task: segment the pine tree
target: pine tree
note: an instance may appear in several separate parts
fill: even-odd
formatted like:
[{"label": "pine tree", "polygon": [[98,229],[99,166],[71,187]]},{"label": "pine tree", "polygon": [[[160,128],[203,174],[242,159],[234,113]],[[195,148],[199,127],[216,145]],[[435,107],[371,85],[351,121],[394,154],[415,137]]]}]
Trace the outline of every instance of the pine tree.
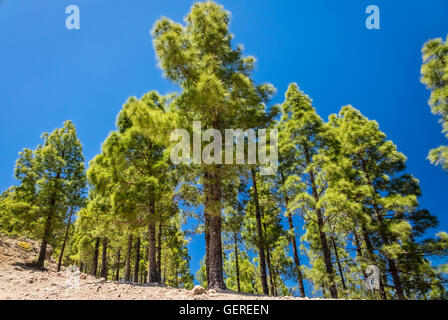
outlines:
[{"label": "pine tree", "polygon": [[[229,256],[235,259],[234,264],[235,269],[231,271],[235,276],[236,291],[241,293],[240,270],[240,265],[241,245],[242,239],[241,235],[245,213],[245,208],[246,202],[243,198],[244,185],[243,180],[238,179],[239,184],[235,184],[230,188],[233,192],[233,194],[226,197],[224,203],[224,217],[223,230],[225,231],[223,243],[224,247],[224,251],[229,251],[231,252]],[[228,287],[228,280],[226,280],[226,286],[232,290],[233,286]],[[225,272],[228,278],[229,277],[228,272],[225,265]]]},{"label": "pine tree", "polygon": [[[338,117],[331,116],[330,125],[334,127],[333,134],[339,141],[339,151],[344,158],[339,161],[340,172],[342,179],[334,183],[338,170],[333,162],[327,169],[334,178],[328,178],[330,188],[325,197],[337,208],[350,215],[343,220],[353,221],[355,225],[346,224],[345,230],[356,232],[356,228],[360,225],[360,231],[363,235],[368,255],[371,263],[377,263],[384,258],[388,271],[391,276],[397,299],[406,299],[405,291],[411,292],[410,287],[416,284],[416,278],[409,278],[409,274],[413,272],[409,258],[421,269],[428,263],[418,257],[414,250],[421,246],[416,243],[412,227],[422,231],[435,225],[436,221],[429,213],[419,210],[417,198],[420,194],[420,189],[417,180],[411,175],[404,173],[406,157],[397,151],[395,145],[390,141],[386,140],[386,135],[381,132],[377,123],[366,118],[357,110],[350,106],[342,107]],[[432,277],[429,270],[426,274],[421,273],[422,278]],[[385,293],[382,288],[382,298],[386,298]],[[379,259],[374,257],[378,249]],[[387,282],[387,277],[381,281]]]},{"label": "pine tree", "polygon": [[224,268],[226,276],[226,285],[230,290],[237,291],[238,289],[238,281],[239,283],[240,292],[248,293],[253,294],[263,294],[259,273],[255,265],[255,261],[252,261],[246,251],[241,251],[238,259],[239,263],[239,269],[238,278],[237,280],[236,267],[236,257],[234,252],[230,252],[226,257],[224,264]]},{"label": "pine tree", "polygon": [[[422,77],[421,80],[431,91],[431,96],[429,100],[429,104],[431,108],[432,113],[441,116],[440,122],[442,125],[444,134],[448,139],[448,35],[445,42],[440,38],[431,40],[426,43],[425,44],[422,50],[423,56],[423,64],[421,70]],[[446,170],[448,170],[448,146],[441,146],[430,151],[428,158],[432,163],[439,164]]]},{"label": "pine tree", "polygon": [[253,203],[255,214],[255,221],[256,229],[255,233],[257,236],[256,246],[258,249],[259,258],[260,276],[261,281],[264,295],[268,295],[269,293],[268,285],[267,281],[266,252],[265,248],[266,246],[265,239],[263,235],[262,214],[261,210],[259,197],[258,192],[258,186],[256,169],[252,167],[250,170],[252,183],[252,195]]},{"label": "pine tree", "polygon": [[[335,274],[332,262],[331,252],[327,234],[327,229],[325,213],[321,206],[321,199],[325,189],[325,183],[319,180],[320,163],[315,161],[315,157],[325,146],[325,131],[323,121],[317,114],[311,103],[311,99],[300,90],[296,84],[290,84],[285,95],[285,100],[282,105],[282,117],[279,125],[280,139],[280,146],[279,150],[282,160],[285,161],[280,170],[286,170],[288,175],[284,184],[283,191],[294,187],[294,198],[289,200],[287,210],[293,211],[300,210],[308,217],[305,221],[308,227],[307,233],[313,232],[317,233],[318,237],[309,235],[308,240],[319,241],[319,246],[322,253],[329,290],[332,298],[338,298],[337,289],[335,283]],[[310,226],[315,223],[315,227]],[[300,269],[296,265],[296,270]]]},{"label": "pine tree", "polygon": [[[74,208],[80,205],[84,194],[85,184],[84,161],[81,144],[77,136],[75,127],[72,122],[66,121],[63,127],[42,135],[44,142],[34,150],[24,149],[20,154],[16,163],[15,178],[19,181],[19,185],[9,190],[6,199],[2,201],[6,211],[10,213],[18,213],[24,229],[38,229],[34,233],[41,233],[41,247],[36,265],[42,268],[46,257],[47,243],[54,242],[55,230],[63,226],[63,222]],[[44,221],[43,225],[35,223],[41,219]]]},{"label": "pine tree", "polygon": [[[183,89],[176,101],[181,117],[190,120],[200,120],[205,127],[215,129],[223,133],[226,128],[239,128],[244,129],[253,127],[252,123],[259,120],[259,109],[264,110],[264,103],[272,92],[272,87],[268,85],[255,86],[250,76],[254,66],[254,58],[242,56],[242,47],[233,48],[231,42],[232,36],[229,32],[230,13],[214,2],[194,3],[190,12],[185,19],[185,27],[166,18],[159,20],[152,30],[155,50],[161,67],[167,77]],[[209,288],[225,289],[223,274],[221,239],[221,216],[222,182],[229,167],[214,163],[199,166],[197,173],[203,179],[207,276]],[[190,132],[192,123],[187,122]]]}]

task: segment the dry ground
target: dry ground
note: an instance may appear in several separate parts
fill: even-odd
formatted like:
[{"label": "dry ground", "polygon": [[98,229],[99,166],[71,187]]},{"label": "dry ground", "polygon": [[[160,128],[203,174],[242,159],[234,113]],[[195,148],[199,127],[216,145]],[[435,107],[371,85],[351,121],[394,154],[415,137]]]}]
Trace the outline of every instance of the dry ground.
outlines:
[{"label": "dry ground", "polygon": [[[278,298],[229,292],[217,292],[213,290],[208,290],[204,294],[194,295],[192,291],[163,285],[126,284],[118,282],[101,279],[81,273],[78,288],[67,288],[67,276],[65,271],[57,272],[55,261],[51,259],[46,264],[46,270],[38,270],[28,265],[37,258],[39,243],[31,240],[18,239],[0,236],[0,300],[12,299],[17,300],[45,300],[49,299],[56,300],[62,299],[67,300],[182,300],[249,300],[282,299],[289,300],[301,298],[286,297]],[[29,248],[23,249],[24,243],[29,243]]]}]

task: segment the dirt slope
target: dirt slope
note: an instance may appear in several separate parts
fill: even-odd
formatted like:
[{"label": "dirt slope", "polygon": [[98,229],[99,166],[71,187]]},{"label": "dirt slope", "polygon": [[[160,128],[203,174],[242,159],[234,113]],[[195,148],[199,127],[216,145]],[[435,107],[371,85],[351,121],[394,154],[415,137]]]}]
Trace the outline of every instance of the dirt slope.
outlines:
[{"label": "dirt slope", "polygon": [[26,299],[41,300],[46,299],[87,300],[117,300],[121,299],[128,300],[214,300],[281,299],[299,299],[290,297],[277,298],[229,292],[224,293],[211,290],[195,296],[192,291],[161,285],[157,286],[136,284],[126,284],[97,278],[84,274],[79,275],[79,285],[73,288],[67,287],[68,276],[65,270],[57,272],[55,261],[51,259],[46,265],[47,271],[37,270],[27,265],[35,259],[38,253],[39,243],[31,240],[0,237],[0,300],[10,299],[19,300]]}]

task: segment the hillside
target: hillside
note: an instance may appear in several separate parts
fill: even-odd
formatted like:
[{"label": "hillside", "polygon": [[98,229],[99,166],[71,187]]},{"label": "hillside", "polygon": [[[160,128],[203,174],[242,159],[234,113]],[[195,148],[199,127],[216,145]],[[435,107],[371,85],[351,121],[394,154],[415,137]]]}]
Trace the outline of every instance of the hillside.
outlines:
[{"label": "hillside", "polygon": [[164,285],[128,284],[96,278],[86,274],[80,274],[79,281],[79,289],[69,289],[66,284],[67,279],[66,270],[58,272],[53,258],[46,262],[46,270],[39,270],[29,265],[37,258],[39,243],[33,240],[12,238],[3,236],[0,239],[0,300],[20,300],[24,299],[39,300],[47,299],[56,300],[92,300],[96,299],[101,300],[238,300],[283,299],[290,300],[299,298],[286,297],[278,298],[229,292],[223,293],[210,290],[202,294],[194,294],[192,290],[180,289]]}]

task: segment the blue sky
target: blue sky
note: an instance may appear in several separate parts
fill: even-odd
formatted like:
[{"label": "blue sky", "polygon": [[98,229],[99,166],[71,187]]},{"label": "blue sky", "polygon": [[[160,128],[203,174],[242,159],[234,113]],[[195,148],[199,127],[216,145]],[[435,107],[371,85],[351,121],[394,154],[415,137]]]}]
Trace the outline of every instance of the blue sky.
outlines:
[{"label": "blue sky", "polygon": [[[311,96],[320,115],[325,119],[332,113],[338,112],[341,106],[351,104],[362,111],[366,116],[379,122],[381,128],[408,158],[408,170],[420,180],[423,193],[420,204],[439,217],[441,224],[438,230],[448,230],[448,216],[446,210],[446,187],[448,183],[448,174],[430,164],[426,158],[429,149],[446,143],[436,117],[431,114],[426,102],[430,94],[420,82],[421,47],[429,38],[444,37],[448,34],[448,0],[411,1],[399,0],[348,0],[340,1],[322,0],[304,1],[230,0],[219,2],[232,12],[231,30],[235,35],[234,44],[244,44],[246,54],[257,57],[256,81],[273,83],[278,90],[273,102],[281,102],[289,82],[297,82],[304,91]],[[24,147],[34,148],[40,141],[41,133],[61,126],[63,121],[69,119],[76,124],[87,161],[99,152],[101,144],[115,125],[115,117],[128,96],[140,96],[151,89],[166,93],[178,89],[162,76],[157,64],[149,32],[158,17],[166,16],[176,21],[182,21],[193,1],[155,1],[141,0],[131,1],[75,0],[41,1],[3,0],[0,4],[0,104],[1,108],[0,127],[0,191],[14,183],[13,170],[18,153]],[[365,8],[372,3],[381,9],[381,30],[367,30],[365,26]],[[67,30],[65,26],[65,8],[72,3],[80,7],[80,30]],[[196,272],[203,254],[204,243],[199,237],[191,244],[192,270]]]}]

